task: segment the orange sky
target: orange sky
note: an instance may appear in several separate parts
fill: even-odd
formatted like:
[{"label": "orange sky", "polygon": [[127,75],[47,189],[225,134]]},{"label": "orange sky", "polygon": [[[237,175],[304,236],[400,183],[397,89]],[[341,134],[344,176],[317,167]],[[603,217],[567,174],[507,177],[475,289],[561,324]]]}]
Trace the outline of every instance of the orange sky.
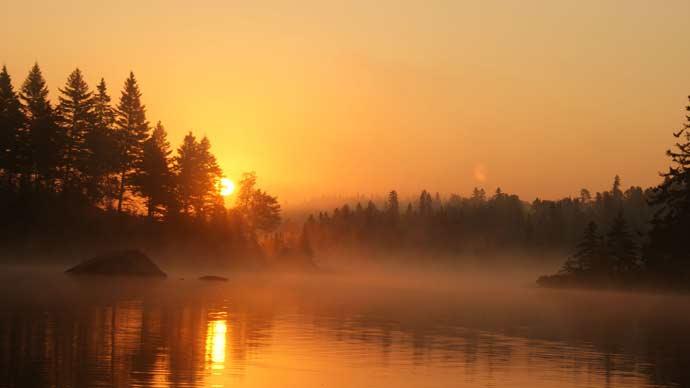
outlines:
[{"label": "orange sky", "polygon": [[140,81],[150,122],[162,120],[176,146],[188,129],[209,136],[225,173],[233,179],[244,171],[255,170],[263,187],[291,203],[321,195],[380,194],[395,187],[404,194],[426,190],[467,194],[477,184],[492,190],[498,185],[527,199],[560,197],[577,193],[582,186],[597,190],[608,188],[614,174],[621,174],[624,185],[651,185],[658,181],[657,172],[668,164],[663,152],[674,142],[670,131],[680,128],[690,88],[690,1],[642,1],[432,0],[322,1],[194,1],[111,1],[5,1],[0,12],[0,61],[5,63],[18,86],[35,60],[39,62],[48,80],[53,101],[71,69],[79,65],[92,85],[103,75],[116,99],[130,68]]}]

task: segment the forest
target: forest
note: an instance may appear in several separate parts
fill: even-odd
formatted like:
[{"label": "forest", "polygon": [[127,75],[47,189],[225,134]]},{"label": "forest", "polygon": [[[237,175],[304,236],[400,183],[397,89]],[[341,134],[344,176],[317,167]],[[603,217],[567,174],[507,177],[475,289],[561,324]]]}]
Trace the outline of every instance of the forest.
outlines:
[{"label": "forest", "polygon": [[39,65],[35,64],[17,91],[5,66],[0,73],[0,199],[2,216],[0,242],[6,257],[22,258],[37,254],[73,253],[127,245],[162,250],[195,257],[189,264],[205,260],[220,264],[260,265],[271,258],[310,260],[313,255],[344,251],[352,253],[378,252],[420,262],[434,256],[458,259],[470,255],[487,259],[501,252],[521,256],[559,256],[571,252],[559,273],[538,279],[541,285],[614,284],[624,285],[664,281],[685,284],[690,280],[690,251],[683,239],[690,227],[690,117],[676,136],[679,140],[667,154],[672,163],[655,188],[624,187],[619,176],[614,177],[610,190],[595,193],[583,188],[577,197],[527,202],[498,188],[493,194],[476,187],[468,197],[423,191],[416,199],[404,202],[394,190],[382,201],[347,203],[335,209],[311,214],[296,231],[281,227],[281,209],[277,198],[257,188],[257,175],[245,172],[230,207],[220,194],[219,183],[223,176],[208,139],[189,132],[173,152],[163,123],[149,124],[140,88],[133,72],[126,80],[116,105],[112,101],[103,78],[92,91],[78,68],[69,75],[54,104]]},{"label": "forest", "polygon": [[661,173],[662,182],[658,186],[644,189],[635,185],[624,190],[619,176],[615,176],[610,190],[593,194],[588,189],[581,189],[579,196],[553,200],[522,201],[517,195],[505,193],[499,188],[490,196],[481,188],[475,188],[469,197],[452,194],[446,197],[423,190],[417,199],[402,204],[397,191],[391,191],[385,201],[347,204],[332,210],[311,215],[305,223],[304,232],[310,245],[318,251],[333,249],[392,251],[402,257],[429,260],[429,256],[457,258],[470,255],[482,257],[485,264],[501,253],[512,253],[517,257],[561,256],[566,252],[572,252],[557,274],[539,277],[538,284],[546,286],[581,286],[652,287],[671,284],[678,287],[686,287],[690,278],[690,248],[684,240],[690,228],[690,115],[682,129],[672,134],[680,140],[666,153],[672,161],[668,171]]},{"label": "forest", "polygon": [[483,188],[474,188],[470,196],[432,194],[424,189],[418,198],[402,204],[397,191],[391,191],[384,201],[346,204],[329,212],[320,212],[308,218],[305,229],[313,246],[317,249],[356,247],[402,251],[419,250],[427,252],[479,255],[509,251],[537,255],[564,251],[576,243],[586,225],[591,221],[607,226],[622,213],[628,228],[638,237],[644,236],[648,231],[648,222],[654,210],[648,201],[653,192],[634,186],[622,190],[620,177],[615,176],[611,190],[592,195],[587,189],[582,189],[579,197],[556,200],[537,199],[530,203],[523,200],[516,195],[503,192],[500,188],[489,196]]},{"label": "forest", "polygon": [[159,120],[154,126],[148,122],[140,88],[133,72],[126,80],[117,103],[113,104],[104,79],[91,91],[80,69],[73,70],[60,90],[57,104],[50,101],[48,88],[39,66],[35,63],[19,90],[15,90],[5,65],[0,73],[0,203],[3,222],[0,226],[0,242],[5,257],[21,258],[39,254],[61,254],[127,246],[139,246],[151,249],[165,248],[180,255],[190,252],[222,264],[257,261],[264,256],[257,236],[277,229],[281,220],[281,210],[277,198],[257,188],[257,176],[253,173],[245,173],[239,185],[234,206],[227,209],[219,190],[219,182],[223,174],[211,150],[211,143],[207,137],[199,138],[189,131],[175,152],[171,148],[164,125]]}]

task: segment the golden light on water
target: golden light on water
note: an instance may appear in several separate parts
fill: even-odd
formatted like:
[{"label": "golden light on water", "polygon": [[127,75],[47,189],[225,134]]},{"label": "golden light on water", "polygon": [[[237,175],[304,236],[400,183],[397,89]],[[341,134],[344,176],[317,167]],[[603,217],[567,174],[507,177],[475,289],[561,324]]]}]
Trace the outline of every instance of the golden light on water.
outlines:
[{"label": "golden light on water", "polygon": [[227,320],[216,320],[208,322],[208,328],[206,338],[206,356],[207,360],[211,365],[211,369],[224,369],[226,349]]},{"label": "golden light on water", "polygon": [[225,197],[230,195],[234,192],[235,188],[235,184],[230,179],[226,178],[221,178],[220,183],[220,192],[221,196]]}]

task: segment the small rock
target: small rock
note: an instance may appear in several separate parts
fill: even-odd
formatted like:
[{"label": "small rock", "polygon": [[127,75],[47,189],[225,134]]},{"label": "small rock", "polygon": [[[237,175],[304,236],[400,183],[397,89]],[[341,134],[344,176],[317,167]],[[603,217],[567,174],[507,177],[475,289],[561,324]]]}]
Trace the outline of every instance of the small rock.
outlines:
[{"label": "small rock", "polygon": [[207,275],[199,277],[199,280],[208,281],[216,281],[227,282],[228,280],[227,278],[219,276],[210,275]]}]

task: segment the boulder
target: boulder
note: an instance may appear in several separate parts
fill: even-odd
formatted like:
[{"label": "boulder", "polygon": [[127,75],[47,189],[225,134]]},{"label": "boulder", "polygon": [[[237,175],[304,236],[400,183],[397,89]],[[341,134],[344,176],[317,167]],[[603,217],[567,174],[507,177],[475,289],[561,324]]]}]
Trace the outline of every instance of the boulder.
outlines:
[{"label": "boulder", "polygon": [[77,275],[98,275],[121,276],[163,277],[167,276],[160,268],[143,253],[138,250],[124,250],[122,251],[116,251],[89,259],[67,270],[66,273]]}]

